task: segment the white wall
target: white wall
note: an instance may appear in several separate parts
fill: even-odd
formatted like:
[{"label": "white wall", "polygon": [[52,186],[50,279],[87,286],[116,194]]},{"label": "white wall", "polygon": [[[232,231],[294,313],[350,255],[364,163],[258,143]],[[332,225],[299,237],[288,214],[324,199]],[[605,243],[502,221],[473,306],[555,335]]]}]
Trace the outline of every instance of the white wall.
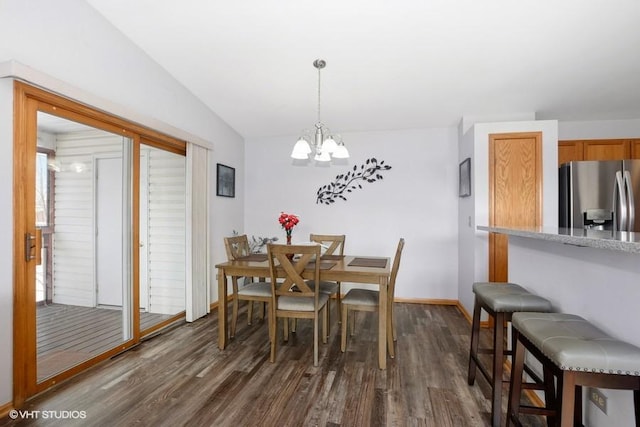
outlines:
[{"label": "white wall", "polygon": [[[479,185],[477,181],[476,172],[477,163],[475,159],[474,149],[475,149],[474,132],[464,132],[465,127],[462,120],[459,127],[459,153],[458,164],[467,158],[471,158],[471,195],[463,198],[459,198],[458,211],[458,258],[459,262],[458,273],[458,298],[470,313],[469,308],[473,307],[473,303],[466,291],[469,283],[474,283],[476,275],[476,244],[475,246],[476,234],[474,231],[476,227],[475,201],[476,195],[476,190]],[[461,292],[463,288],[465,291]]]},{"label": "white wall", "polygon": [[[276,220],[281,211],[300,215],[301,221],[293,232],[293,242],[309,241],[309,233],[346,234],[346,252],[350,254],[393,256],[400,236],[407,238],[397,282],[396,297],[419,299],[457,299],[456,285],[457,281],[457,137],[455,128],[342,134],[351,155],[348,166],[317,167],[311,166],[293,166],[290,152],[298,136],[248,140],[246,154],[246,199],[245,230],[249,236],[277,236],[283,243],[285,234]],[[347,201],[338,200],[332,205],[316,204],[316,193],[318,188],[333,181],[335,176],[363,163],[371,156],[390,165],[393,169],[382,172],[384,180],[372,183],[364,183],[362,188],[347,194]]]},{"label": "white wall", "polygon": [[628,120],[607,120],[591,121],[587,122],[583,121],[559,122],[558,129],[558,140],[592,139],[640,138],[640,119],[630,119]]},{"label": "white wall", "polygon": [[[105,110],[184,139],[194,138],[213,146],[214,151],[210,153],[211,176],[215,178],[215,165],[217,161],[237,168],[236,199],[215,198],[215,185],[211,186],[211,233],[212,264],[226,259],[221,238],[232,228],[240,229],[243,223],[244,207],[243,139],[232,129],[107,22],[83,0],[60,0],[53,2],[46,0],[2,0],[0,19],[0,62],[15,61],[26,66],[30,75],[59,92],[74,99],[97,106]],[[0,262],[3,267],[0,282],[0,338],[7,343],[0,351],[0,406],[12,400],[12,360],[11,356],[12,308],[12,242],[5,238],[0,243]],[[11,81],[1,81],[0,122],[0,161],[3,165],[0,172],[0,200],[5,202],[2,206],[12,206],[12,133],[12,98]],[[1,236],[12,236],[11,210],[6,209],[0,216]],[[212,279],[212,299],[217,301],[217,286]]]},{"label": "white wall", "polygon": [[488,281],[488,233],[476,231],[476,225],[489,225],[489,195],[488,150],[489,134],[521,132],[542,132],[543,138],[542,156],[543,182],[542,221],[545,226],[557,225],[558,208],[557,193],[557,157],[558,123],[552,120],[540,121],[499,122],[493,123],[475,123],[460,139],[460,162],[467,156],[472,157],[472,196],[467,200],[460,200],[460,214],[458,219],[460,252],[461,259],[458,288],[458,298],[465,309],[471,314],[473,307],[472,285],[474,281]]}]

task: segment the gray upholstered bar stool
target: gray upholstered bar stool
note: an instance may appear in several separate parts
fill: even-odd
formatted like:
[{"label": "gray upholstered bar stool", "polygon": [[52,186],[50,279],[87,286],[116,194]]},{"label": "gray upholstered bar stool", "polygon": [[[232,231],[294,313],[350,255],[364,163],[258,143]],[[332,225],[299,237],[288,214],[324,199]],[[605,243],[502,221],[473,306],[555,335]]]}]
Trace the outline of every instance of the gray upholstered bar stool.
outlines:
[{"label": "gray upholstered bar stool", "polygon": [[[512,326],[515,338],[507,426],[513,421],[517,423],[520,413],[530,413],[551,416],[550,425],[554,423],[563,427],[571,427],[582,424],[582,385],[605,388],[634,390],[635,425],[640,427],[640,348],[611,337],[581,317],[572,314],[519,312],[512,315]],[[545,376],[545,381],[551,383],[545,389],[545,408],[540,408],[521,405],[522,381],[525,353],[525,349],[538,359],[553,375]],[[553,388],[554,375],[557,379],[557,391]]]},{"label": "gray upholstered bar stool", "polygon": [[[477,367],[488,382],[492,389],[491,410],[491,421],[493,427],[501,425],[502,403],[502,391],[504,371],[503,366],[505,357],[513,353],[506,347],[504,330],[506,322],[510,322],[513,313],[520,311],[532,311],[549,312],[552,308],[549,301],[528,291],[519,285],[511,283],[487,282],[477,282],[472,285],[475,298],[470,349],[468,379],[469,385],[474,385]],[[479,337],[481,313],[483,309],[494,318],[493,339],[493,347],[479,349]],[[492,367],[491,372],[481,363],[478,354],[488,354],[493,354]]]}]

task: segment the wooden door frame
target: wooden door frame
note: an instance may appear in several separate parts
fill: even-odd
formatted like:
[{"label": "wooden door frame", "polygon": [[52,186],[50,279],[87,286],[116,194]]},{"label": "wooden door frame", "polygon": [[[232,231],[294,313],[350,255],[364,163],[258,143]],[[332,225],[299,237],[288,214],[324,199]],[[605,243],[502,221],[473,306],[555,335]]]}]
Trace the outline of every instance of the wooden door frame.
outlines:
[{"label": "wooden door frame", "polygon": [[[14,81],[13,195],[13,286],[14,291],[13,306],[13,407],[20,408],[28,398],[138,343],[141,336],[139,310],[134,309],[132,315],[132,338],[113,349],[88,360],[42,382],[37,384],[36,366],[37,362],[35,288],[35,262],[25,260],[25,233],[35,234],[35,162],[37,142],[37,112],[41,111],[131,139],[133,158],[138,159],[141,139],[144,143],[186,156],[186,141],[182,141],[52,93],[19,81]],[[132,217],[132,248],[138,248],[139,232],[138,216],[139,186],[132,185]],[[139,252],[132,250],[132,307],[139,307]],[[133,183],[139,182],[139,165],[134,160],[132,175]],[[152,328],[157,329],[182,316],[178,315]]]},{"label": "wooden door frame", "polygon": [[[542,154],[542,131],[528,132],[502,133],[489,134],[489,141],[488,145],[489,153],[489,226],[496,226],[495,211],[495,202],[496,204],[494,183],[495,179],[495,146],[497,140],[504,139],[520,139],[533,138],[535,141],[535,155],[536,195],[536,202],[535,222],[538,226],[542,226],[543,197]],[[489,233],[489,281],[493,281],[497,277],[502,281],[508,281],[508,251],[499,249],[500,243],[496,240],[504,239],[503,245],[508,245],[508,237],[504,235],[499,236],[495,233]]]}]

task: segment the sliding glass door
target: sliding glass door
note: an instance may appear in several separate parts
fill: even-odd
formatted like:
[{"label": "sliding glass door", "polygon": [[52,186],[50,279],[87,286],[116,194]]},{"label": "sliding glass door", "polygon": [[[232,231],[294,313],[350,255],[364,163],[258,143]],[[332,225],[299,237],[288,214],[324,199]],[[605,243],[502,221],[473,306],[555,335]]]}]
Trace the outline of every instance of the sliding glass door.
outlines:
[{"label": "sliding glass door", "polygon": [[15,292],[14,319],[14,404],[19,405],[27,398],[69,377],[138,343],[143,336],[184,317],[186,272],[186,144],[115,117],[21,83],[16,83],[16,114],[14,154]]}]

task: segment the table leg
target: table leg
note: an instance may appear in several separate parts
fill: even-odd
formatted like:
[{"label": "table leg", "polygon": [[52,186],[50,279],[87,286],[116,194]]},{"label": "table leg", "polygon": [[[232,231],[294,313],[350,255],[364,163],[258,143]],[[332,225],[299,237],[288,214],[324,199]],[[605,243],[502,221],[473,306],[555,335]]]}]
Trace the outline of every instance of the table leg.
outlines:
[{"label": "table leg", "polygon": [[378,336],[378,346],[379,368],[382,369],[386,369],[387,343],[387,303],[388,305],[387,296],[388,277],[380,277],[379,300],[379,312],[378,319],[379,317]]},{"label": "table leg", "polygon": [[227,288],[226,275],[224,269],[220,268],[218,271],[218,348],[223,351],[226,346],[228,339],[227,303]]}]

